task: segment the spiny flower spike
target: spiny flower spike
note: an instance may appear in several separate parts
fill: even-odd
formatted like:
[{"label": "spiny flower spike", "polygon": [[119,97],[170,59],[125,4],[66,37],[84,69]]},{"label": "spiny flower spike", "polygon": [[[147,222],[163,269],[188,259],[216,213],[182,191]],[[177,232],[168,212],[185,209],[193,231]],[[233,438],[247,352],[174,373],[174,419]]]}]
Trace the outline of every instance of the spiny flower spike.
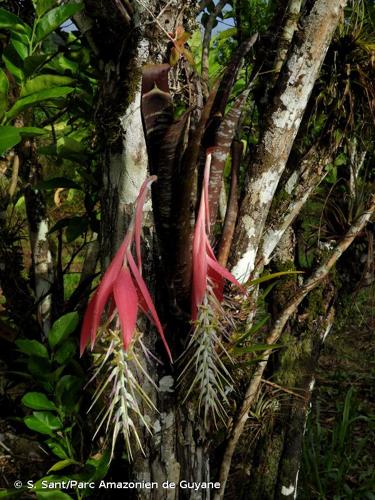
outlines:
[{"label": "spiny flower spike", "polygon": [[218,263],[209,241],[210,222],[209,213],[209,198],[208,193],[212,150],[208,150],[206,160],[200,205],[194,233],[193,248],[192,307],[192,319],[194,323],[194,330],[186,349],[181,358],[182,370],[179,377],[179,385],[184,393],[183,401],[191,397],[198,406],[198,412],[203,411],[205,428],[209,428],[211,421],[217,427],[220,420],[225,426],[227,419],[226,408],[229,404],[227,394],[233,390],[233,381],[222,358],[230,359],[229,355],[225,348],[225,342],[228,336],[226,331],[228,322],[222,303],[224,299],[224,279],[228,280],[236,285],[243,291],[243,288],[230,272]]},{"label": "spiny flower spike", "polygon": [[[142,277],[141,244],[141,230],[144,204],[150,186],[158,178],[152,175],[143,183],[135,204],[135,213],[125,236],[124,240],[105,273],[99,286],[88,305],[85,313],[81,332],[80,351],[82,355],[90,339],[92,350],[96,340],[96,334],[99,328],[106,305],[110,302],[110,320],[117,311],[121,327],[124,350],[127,351],[132,341],[135,332],[139,308],[153,322],[161,337],[169,357],[172,363],[172,356],[164,335],[163,329],[147,286]],[[134,259],[132,251],[133,242],[135,248],[136,260]]]},{"label": "spiny flower spike", "polygon": [[219,303],[223,301],[224,280],[227,279],[244,291],[242,286],[228,270],[218,263],[209,241],[210,225],[208,193],[209,187],[210,170],[212,155],[212,148],[207,151],[202,190],[198,215],[194,231],[193,250],[193,268],[192,291],[192,320],[195,321],[198,315],[198,309],[203,303],[207,290],[211,288]]}]

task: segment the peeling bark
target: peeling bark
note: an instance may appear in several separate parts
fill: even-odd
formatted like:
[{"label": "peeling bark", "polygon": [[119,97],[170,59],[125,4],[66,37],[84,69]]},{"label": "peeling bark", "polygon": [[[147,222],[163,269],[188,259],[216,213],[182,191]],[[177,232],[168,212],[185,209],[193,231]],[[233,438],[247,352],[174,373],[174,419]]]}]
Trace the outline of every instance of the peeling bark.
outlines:
[{"label": "peeling bark", "polygon": [[283,172],[300,125],[304,111],[333,35],[342,13],[346,0],[335,0],[328,3],[324,0],[317,0],[303,22],[303,27],[298,38],[295,42],[281,76],[279,89],[275,98],[269,120],[259,145],[240,211],[238,224],[235,235],[235,250],[231,259],[233,273],[241,282],[246,282],[254,269],[256,255],[272,200],[281,176]]}]

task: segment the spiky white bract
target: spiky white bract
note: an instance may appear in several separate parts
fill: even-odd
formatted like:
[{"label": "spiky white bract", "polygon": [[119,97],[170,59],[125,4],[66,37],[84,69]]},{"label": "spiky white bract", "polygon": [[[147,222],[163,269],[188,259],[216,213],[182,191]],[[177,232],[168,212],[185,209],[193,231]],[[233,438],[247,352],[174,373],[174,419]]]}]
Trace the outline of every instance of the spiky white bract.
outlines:
[{"label": "spiky white bract", "polygon": [[156,387],[141,360],[144,356],[139,356],[138,352],[143,354],[144,347],[141,342],[141,334],[137,332],[128,350],[124,352],[120,331],[107,330],[105,347],[101,353],[94,355],[96,370],[90,382],[95,379],[99,380],[89,412],[97,403],[102,402],[102,407],[95,420],[99,422],[93,439],[103,428],[111,443],[111,459],[112,459],[116,443],[122,433],[129,461],[133,459],[134,446],[145,454],[139,432],[143,426],[151,435],[151,430],[147,420],[146,412],[158,412],[153,403],[142,387],[142,382],[145,378]]}]

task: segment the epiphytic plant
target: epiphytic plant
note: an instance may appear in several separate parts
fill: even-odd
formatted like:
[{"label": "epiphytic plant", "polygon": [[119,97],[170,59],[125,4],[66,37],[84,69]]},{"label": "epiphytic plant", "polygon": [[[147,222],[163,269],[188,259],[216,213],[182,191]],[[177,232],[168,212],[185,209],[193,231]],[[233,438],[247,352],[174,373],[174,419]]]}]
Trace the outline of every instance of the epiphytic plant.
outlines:
[{"label": "epiphytic plant", "polygon": [[[112,384],[112,389],[108,401],[98,415],[99,424],[95,436],[106,422],[106,431],[112,427],[112,456],[117,438],[120,432],[123,434],[128,456],[132,459],[132,449],[131,443],[132,437],[141,450],[142,446],[137,429],[139,423],[151,432],[144,417],[144,407],[157,411],[150,399],[142,389],[140,379],[145,377],[152,382],[145,368],[138,357],[138,351],[147,352],[141,339],[142,333],[137,328],[137,318],[139,309],[153,322],[165,346],[170,360],[172,359],[169,347],[164,336],[163,330],[150,294],[142,276],[141,241],[142,212],[149,186],[156,180],[156,176],[152,176],[143,183],[135,205],[135,213],[124,239],[87,308],[83,321],[80,350],[82,355],[90,338],[92,349],[97,341],[96,333],[100,332],[102,337],[99,352],[94,354],[94,363],[97,369],[91,380],[98,378],[100,381],[95,392],[91,409]],[[101,320],[107,304],[109,304],[107,319],[103,324]],[[136,258],[132,255],[132,247],[134,243]]]}]

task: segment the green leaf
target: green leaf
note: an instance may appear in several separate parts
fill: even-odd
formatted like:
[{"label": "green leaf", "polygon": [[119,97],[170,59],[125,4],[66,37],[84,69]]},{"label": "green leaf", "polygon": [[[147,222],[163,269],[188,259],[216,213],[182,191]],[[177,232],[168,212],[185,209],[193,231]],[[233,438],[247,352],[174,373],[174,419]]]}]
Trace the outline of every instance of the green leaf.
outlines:
[{"label": "green leaf", "polygon": [[56,75],[44,74],[35,77],[35,78],[26,81],[24,85],[22,86],[20,96],[23,97],[48,89],[64,86],[68,86],[72,85],[76,81],[72,78],[67,76]]},{"label": "green leaf", "polygon": [[64,364],[70,359],[73,357],[76,351],[76,343],[71,339],[67,339],[57,351],[55,355],[55,360],[60,364]]},{"label": "green leaf", "polygon": [[43,358],[35,356],[31,356],[29,359],[27,364],[28,370],[38,381],[46,381],[50,382],[51,378],[51,365],[48,359]]},{"label": "green leaf", "polygon": [[292,271],[284,271],[270,274],[262,276],[260,278],[250,281],[248,281],[246,285],[249,286],[253,286],[273,279],[287,275],[302,274],[305,272],[301,271],[294,271],[290,270]]},{"label": "green leaf", "polygon": [[65,314],[55,321],[51,329],[48,334],[48,340],[49,344],[52,348],[56,346],[72,334],[77,327],[79,322],[79,316],[76,311]]},{"label": "green leaf", "polygon": [[24,75],[22,67],[24,66],[22,60],[13,46],[9,44],[4,51],[2,57],[4,63],[7,69],[14,77],[18,85],[21,85],[24,79]]},{"label": "green leaf", "polygon": [[0,29],[7,29],[13,32],[20,33],[24,33],[30,36],[31,34],[31,30],[29,26],[22,22],[20,18],[15,15],[4,9],[0,8]]},{"label": "green leaf", "polygon": [[55,57],[45,65],[45,68],[51,69],[62,73],[66,71],[70,72],[74,75],[78,73],[79,69],[79,64],[71,60],[65,56],[61,54]]},{"label": "green leaf", "polygon": [[0,68],[0,118],[2,117],[7,108],[8,104],[8,98],[9,82],[7,77],[4,71]]},{"label": "green leaf", "polygon": [[254,335],[266,324],[270,317],[270,315],[267,315],[260,321],[254,325],[244,334],[237,340],[234,343],[234,345],[241,343],[246,340],[249,336]]},{"label": "green leaf", "polygon": [[41,69],[46,61],[49,57],[49,55],[47,54],[39,54],[37,55],[32,55],[27,57],[24,61],[24,71],[26,76],[28,77],[34,74],[34,73],[37,69]]},{"label": "green leaf", "polygon": [[36,29],[36,38],[35,40],[37,43],[44,39],[46,36],[58,28],[62,24],[71,17],[78,12],[83,9],[83,3],[69,3],[57,7],[51,10],[42,17],[40,19],[37,24]]},{"label": "green leaf", "polygon": [[70,179],[63,177],[54,177],[56,178],[49,179],[45,181],[43,181],[37,184],[36,188],[42,190],[49,190],[61,188],[70,189],[82,190],[81,186]]},{"label": "green leaf", "polygon": [[47,472],[47,473],[61,470],[71,465],[76,465],[80,463],[72,459],[68,458],[60,461],[54,464]]},{"label": "green leaf", "polygon": [[62,459],[64,459],[68,458],[68,454],[65,445],[62,441],[62,439],[60,443],[58,440],[50,438],[46,442],[46,443],[54,454],[58,457]]},{"label": "green leaf", "polygon": [[48,359],[49,355],[46,347],[38,341],[34,340],[22,339],[16,340],[16,344],[20,351],[30,356],[34,356]]},{"label": "green leaf", "polygon": [[10,44],[12,45],[22,61],[29,55],[29,41],[27,36],[23,34],[17,33],[12,33],[10,40]]},{"label": "green leaf", "polygon": [[18,129],[15,127],[7,126],[3,126],[5,127],[0,127],[0,155],[1,155],[19,143],[22,139]]},{"label": "green leaf", "polygon": [[79,400],[81,394],[82,382],[81,378],[71,375],[64,375],[59,381],[56,386],[56,398],[59,403],[68,413],[74,410]]},{"label": "green leaf", "polygon": [[67,243],[71,243],[72,242],[77,238],[87,232],[89,225],[89,220],[85,217],[78,217],[76,218],[72,218],[72,219],[66,229],[66,239]]},{"label": "green leaf", "polygon": [[287,346],[284,344],[254,344],[249,346],[243,347],[235,347],[233,350],[235,354],[241,354],[255,352],[264,351],[282,348]]},{"label": "green leaf", "polygon": [[18,128],[18,132],[19,131],[21,136],[24,137],[32,137],[41,136],[46,134],[50,132],[49,131],[45,129],[36,127],[21,127],[23,128]]},{"label": "green leaf", "polygon": [[68,243],[73,241],[82,234],[87,231],[89,224],[88,218],[76,216],[78,217],[71,217],[63,219],[59,221],[50,229],[49,234],[51,234],[61,229],[66,228],[67,229],[66,234],[66,238]]},{"label": "green leaf", "polygon": [[53,324],[48,334],[48,339],[49,345],[53,348],[55,347],[64,340],[72,333],[74,332],[78,325],[79,321],[79,316],[77,312],[71,312],[62,316],[57,320]]},{"label": "green leaf", "polygon": [[93,467],[95,471],[89,480],[92,481],[97,481],[105,477],[108,471],[110,463],[110,457],[111,455],[110,450],[106,449],[103,454],[98,453],[98,454],[89,458],[86,462],[86,464]]},{"label": "green leaf", "polygon": [[30,137],[35,136],[47,134],[46,130],[35,127],[29,127],[19,128],[11,126],[0,126],[0,154],[2,154],[16,145],[21,141],[23,137]]},{"label": "green leaf", "polygon": [[56,6],[56,0],[33,0],[33,2],[37,15],[40,17],[45,13],[50,10],[55,6]]},{"label": "green leaf", "polygon": [[56,410],[56,407],[54,403],[48,399],[44,393],[34,392],[29,392],[23,396],[22,400],[21,400],[24,405],[35,410]]},{"label": "green leaf", "polygon": [[72,92],[75,89],[71,87],[60,87],[56,88],[48,89],[29,95],[29,96],[18,99],[14,105],[6,114],[8,120],[16,116],[19,112],[28,107],[36,104],[40,102],[58,98],[65,96]]},{"label": "green leaf", "polygon": [[[71,496],[59,490],[55,489],[50,489],[46,490],[36,490],[36,492],[37,500],[72,500]],[[62,480],[59,477],[58,480]]]},{"label": "green leaf", "polygon": [[33,412],[33,416],[28,416],[23,419],[28,428],[34,431],[44,434],[53,435],[54,431],[59,430],[62,425],[60,420],[53,414],[49,412]]}]

